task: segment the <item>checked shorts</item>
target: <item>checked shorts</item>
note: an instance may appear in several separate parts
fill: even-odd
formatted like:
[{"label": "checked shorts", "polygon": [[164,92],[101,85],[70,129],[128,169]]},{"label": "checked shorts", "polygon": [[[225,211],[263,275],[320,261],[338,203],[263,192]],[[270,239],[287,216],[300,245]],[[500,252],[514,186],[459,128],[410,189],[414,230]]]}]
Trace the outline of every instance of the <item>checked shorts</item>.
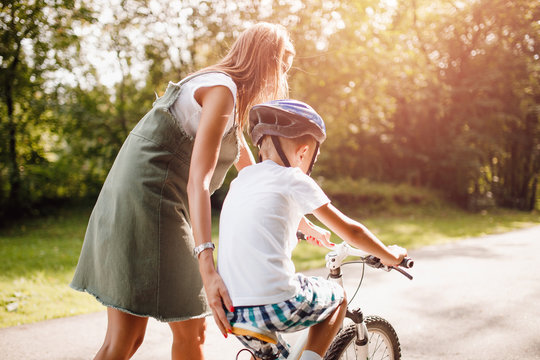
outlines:
[{"label": "checked shorts", "polygon": [[276,359],[286,359],[289,354],[289,345],[278,332],[296,332],[312,326],[325,320],[342,303],[344,296],[343,288],[338,284],[319,277],[309,277],[297,273],[294,280],[298,285],[299,292],[289,299],[279,303],[255,306],[247,306],[235,307],[235,312],[227,312],[227,318],[233,326],[238,323],[246,323],[257,328],[277,333],[278,344],[270,344],[248,336],[237,336],[244,346],[252,350],[258,358],[265,360]]}]

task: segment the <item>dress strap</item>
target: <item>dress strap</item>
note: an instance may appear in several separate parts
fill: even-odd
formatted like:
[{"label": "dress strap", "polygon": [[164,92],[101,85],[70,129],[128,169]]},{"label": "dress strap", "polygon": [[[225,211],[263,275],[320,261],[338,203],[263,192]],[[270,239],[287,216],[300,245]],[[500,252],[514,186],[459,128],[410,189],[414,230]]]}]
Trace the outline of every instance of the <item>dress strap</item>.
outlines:
[{"label": "dress strap", "polygon": [[[229,74],[224,71],[218,70],[210,70],[206,71],[203,71],[189,75],[176,84],[172,83],[169,83],[169,85],[175,85],[179,87],[183,84],[190,80],[199,76],[211,73],[218,73],[223,74],[229,77],[231,77]],[[237,124],[237,118],[236,103],[236,99],[237,98],[233,99],[234,105],[233,104],[234,120],[234,124],[233,128],[235,128]]]},{"label": "dress strap", "polygon": [[[157,105],[161,107],[168,108],[172,105],[177,98],[180,92],[181,86],[188,81],[205,74],[214,73],[220,73],[230,77],[226,72],[218,70],[210,70],[208,71],[204,71],[197,73],[192,74],[186,77],[177,83],[169,82],[166,91],[162,97],[156,97],[153,106]],[[233,99],[234,103],[234,116],[236,120],[236,99]]]},{"label": "dress strap", "polygon": [[176,85],[180,86],[186,82],[190,80],[199,76],[211,73],[220,73],[230,77],[230,75],[223,71],[219,70],[210,70],[206,71],[203,71],[199,72],[189,75],[176,84]]}]

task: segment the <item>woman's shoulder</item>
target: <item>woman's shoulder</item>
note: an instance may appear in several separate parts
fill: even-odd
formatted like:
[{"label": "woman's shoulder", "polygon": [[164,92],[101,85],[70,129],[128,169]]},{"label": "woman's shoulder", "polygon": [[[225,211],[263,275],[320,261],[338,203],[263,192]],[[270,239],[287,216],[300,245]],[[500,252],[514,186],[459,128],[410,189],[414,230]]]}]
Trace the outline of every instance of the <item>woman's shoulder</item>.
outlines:
[{"label": "woman's shoulder", "polygon": [[189,81],[194,87],[209,86],[218,86],[220,85],[228,87],[235,95],[237,90],[237,86],[233,80],[227,73],[219,71],[209,71],[207,72],[203,72],[199,74],[196,74],[194,78]]}]

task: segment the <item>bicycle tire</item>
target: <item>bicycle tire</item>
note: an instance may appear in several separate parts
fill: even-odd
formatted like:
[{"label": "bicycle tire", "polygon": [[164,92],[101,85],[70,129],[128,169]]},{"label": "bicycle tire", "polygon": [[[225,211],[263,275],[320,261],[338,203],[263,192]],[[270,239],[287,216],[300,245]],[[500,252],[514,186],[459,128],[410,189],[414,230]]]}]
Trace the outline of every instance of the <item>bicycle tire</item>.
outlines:
[{"label": "bicycle tire", "polygon": [[[401,350],[399,340],[395,331],[391,324],[386,320],[377,316],[367,316],[364,321],[368,330],[369,338],[369,360],[397,360],[401,359]],[[336,337],[325,355],[324,360],[366,360],[358,358],[355,346],[356,334],[356,325],[352,324],[341,330]]]}]

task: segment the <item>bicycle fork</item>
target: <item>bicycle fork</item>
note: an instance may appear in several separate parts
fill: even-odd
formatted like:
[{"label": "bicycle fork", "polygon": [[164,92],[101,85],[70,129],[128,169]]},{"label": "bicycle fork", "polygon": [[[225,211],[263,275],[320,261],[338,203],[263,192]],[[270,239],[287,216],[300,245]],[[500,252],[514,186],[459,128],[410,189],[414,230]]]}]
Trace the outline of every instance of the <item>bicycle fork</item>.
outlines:
[{"label": "bicycle fork", "polygon": [[[364,359],[369,360],[369,354],[368,350],[369,338],[367,327],[364,322],[362,310],[356,309],[351,310],[347,309],[346,317],[352,320],[356,325],[355,349],[356,355],[356,359]],[[330,253],[326,255],[327,267],[330,270],[329,279],[343,287],[343,281],[341,271],[341,264],[343,259],[339,257],[334,253]]]},{"label": "bicycle fork", "polygon": [[369,360],[369,354],[368,350],[369,338],[368,330],[364,322],[363,317],[363,312],[359,309],[355,309],[350,312],[348,308],[346,316],[350,319],[356,324],[355,349],[356,355],[356,359],[364,359]]}]

